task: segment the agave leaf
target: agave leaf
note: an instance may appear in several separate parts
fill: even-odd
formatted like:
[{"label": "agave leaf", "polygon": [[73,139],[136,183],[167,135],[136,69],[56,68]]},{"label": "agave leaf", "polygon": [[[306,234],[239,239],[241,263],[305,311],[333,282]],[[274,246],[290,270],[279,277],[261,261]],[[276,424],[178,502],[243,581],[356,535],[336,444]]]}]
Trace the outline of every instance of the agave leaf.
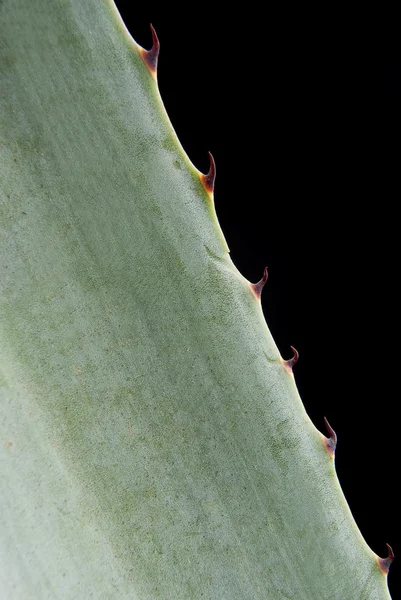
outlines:
[{"label": "agave leaf", "polygon": [[0,1],[0,375],[2,446],[0,583],[4,598],[183,600],[197,599],[263,600],[384,600],[389,598],[385,574],[390,561],[380,561],[363,540],[336,479],[333,456],[334,439],[323,436],[310,421],[299,398],[289,362],[283,361],[266,325],[258,298],[262,286],[252,286],[233,265],[212,204],[212,176],[204,178],[187,158],[164,111],[153,70],[157,53],[147,54],[130,38],[113,4],[105,0],[4,0]]}]

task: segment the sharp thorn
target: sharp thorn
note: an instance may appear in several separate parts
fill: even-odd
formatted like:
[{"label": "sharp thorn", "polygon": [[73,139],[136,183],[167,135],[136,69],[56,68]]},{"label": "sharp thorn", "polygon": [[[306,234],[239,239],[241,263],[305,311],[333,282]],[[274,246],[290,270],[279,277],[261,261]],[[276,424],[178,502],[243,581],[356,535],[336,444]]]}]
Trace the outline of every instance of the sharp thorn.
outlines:
[{"label": "sharp thorn", "polygon": [[293,357],[290,359],[286,361],[284,361],[284,363],[287,369],[288,369],[292,372],[293,367],[297,362],[299,358],[299,354],[297,350],[292,346],[290,346],[293,352]]},{"label": "sharp thorn", "polygon": [[149,50],[141,49],[141,54],[144,61],[153,75],[155,75],[157,71],[157,67],[159,54],[160,50],[160,43],[158,37],[154,28],[151,23],[150,28],[152,33],[152,37],[153,43],[152,48]]},{"label": "sharp thorn", "polygon": [[327,449],[332,456],[334,456],[335,451],[337,443],[337,436],[335,432],[331,426],[330,425],[326,417],[324,417],[324,421],[329,437],[325,437],[325,445]]},{"label": "sharp thorn", "polygon": [[216,166],[215,161],[213,155],[209,151],[209,157],[210,163],[209,172],[206,174],[202,174],[201,177],[204,186],[206,190],[209,194],[213,194],[214,190],[215,181],[216,175]]},{"label": "sharp thorn", "polygon": [[394,560],[395,556],[393,551],[390,545],[386,544],[388,551],[388,556],[385,558],[379,558],[378,560],[379,566],[382,571],[385,575],[387,575],[389,571],[391,565]]},{"label": "sharp thorn", "polygon": [[260,300],[262,291],[267,281],[268,277],[268,270],[265,266],[262,279],[258,282],[254,284],[250,284],[251,289],[257,300]]}]

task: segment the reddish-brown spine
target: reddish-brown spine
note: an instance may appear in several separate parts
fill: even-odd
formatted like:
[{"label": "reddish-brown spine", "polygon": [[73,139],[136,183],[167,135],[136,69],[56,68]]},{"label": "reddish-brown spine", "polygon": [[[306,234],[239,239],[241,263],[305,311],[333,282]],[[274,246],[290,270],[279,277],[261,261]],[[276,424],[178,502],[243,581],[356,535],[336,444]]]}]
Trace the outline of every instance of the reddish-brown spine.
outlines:
[{"label": "reddish-brown spine", "polygon": [[330,425],[326,417],[324,417],[324,421],[326,429],[329,435],[329,437],[325,437],[324,441],[327,449],[331,456],[334,456],[335,451],[337,443],[337,436],[335,432],[331,426]]},{"label": "reddish-brown spine", "polygon": [[210,162],[209,173],[201,175],[201,179],[206,190],[211,196],[214,191],[215,180],[216,176],[216,166],[214,158],[211,152],[209,152],[209,158]]},{"label": "reddish-brown spine", "polygon": [[299,356],[299,354],[297,350],[292,346],[290,346],[293,352],[293,357],[290,359],[286,361],[284,361],[285,367],[291,371],[292,371],[294,365],[298,362]]},{"label": "reddish-brown spine", "polygon": [[379,568],[386,576],[388,573],[391,565],[394,560],[395,556],[393,551],[390,545],[386,544],[388,551],[388,556],[384,559],[379,557],[378,560]]},{"label": "reddish-brown spine", "polygon": [[254,284],[251,283],[250,286],[253,293],[258,300],[260,300],[262,291],[267,281],[268,277],[268,271],[267,267],[265,267],[262,279],[258,282]]},{"label": "reddish-brown spine", "polygon": [[159,54],[160,50],[160,43],[157,35],[153,25],[150,25],[152,36],[153,44],[151,50],[146,50],[141,48],[140,52],[143,59],[146,64],[153,75],[156,75],[157,71],[157,67]]}]

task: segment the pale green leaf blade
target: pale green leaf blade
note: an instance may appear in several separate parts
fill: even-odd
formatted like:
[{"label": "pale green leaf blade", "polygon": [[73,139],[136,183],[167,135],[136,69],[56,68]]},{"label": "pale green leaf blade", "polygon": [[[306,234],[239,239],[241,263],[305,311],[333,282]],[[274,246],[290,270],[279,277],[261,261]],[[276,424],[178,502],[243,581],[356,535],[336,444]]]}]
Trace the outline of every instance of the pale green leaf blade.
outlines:
[{"label": "pale green leaf blade", "polygon": [[2,461],[0,582],[6,598],[86,598],[277,600],[388,600],[387,584],[374,554],[363,541],[342,494],[324,440],[305,413],[291,373],[286,368],[266,326],[260,306],[249,285],[232,264],[209,197],[198,173],[180,146],[163,107],[155,81],[111,4],[103,0],[3,0],[0,4],[0,332]]}]

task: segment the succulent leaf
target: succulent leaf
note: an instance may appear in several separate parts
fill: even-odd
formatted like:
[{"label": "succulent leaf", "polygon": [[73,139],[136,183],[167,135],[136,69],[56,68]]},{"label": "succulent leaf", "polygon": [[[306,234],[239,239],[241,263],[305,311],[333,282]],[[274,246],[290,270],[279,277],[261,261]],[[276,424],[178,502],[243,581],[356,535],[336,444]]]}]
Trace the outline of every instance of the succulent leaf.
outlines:
[{"label": "succulent leaf", "polygon": [[106,0],[0,0],[0,403],[2,484],[0,498],[0,587],[4,598],[183,600],[197,599],[264,600],[388,600],[386,575],[394,553],[381,560],[369,549],[355,523],[337,480],[333,458],[337,436],[326,421],[329,439],[314,427],[300,400],[292,372],[299,353],[283,361],[267,327],[259,301],[268,270],[258,284],[250,284],[233,265],[211,201],[216,170],[212,155],[208,175],[200,173],[185,154],[166,114],[157,87],[158,38],[153,28],[153,47],[147,51],[137,45],[127,31],[113,3]]}]

